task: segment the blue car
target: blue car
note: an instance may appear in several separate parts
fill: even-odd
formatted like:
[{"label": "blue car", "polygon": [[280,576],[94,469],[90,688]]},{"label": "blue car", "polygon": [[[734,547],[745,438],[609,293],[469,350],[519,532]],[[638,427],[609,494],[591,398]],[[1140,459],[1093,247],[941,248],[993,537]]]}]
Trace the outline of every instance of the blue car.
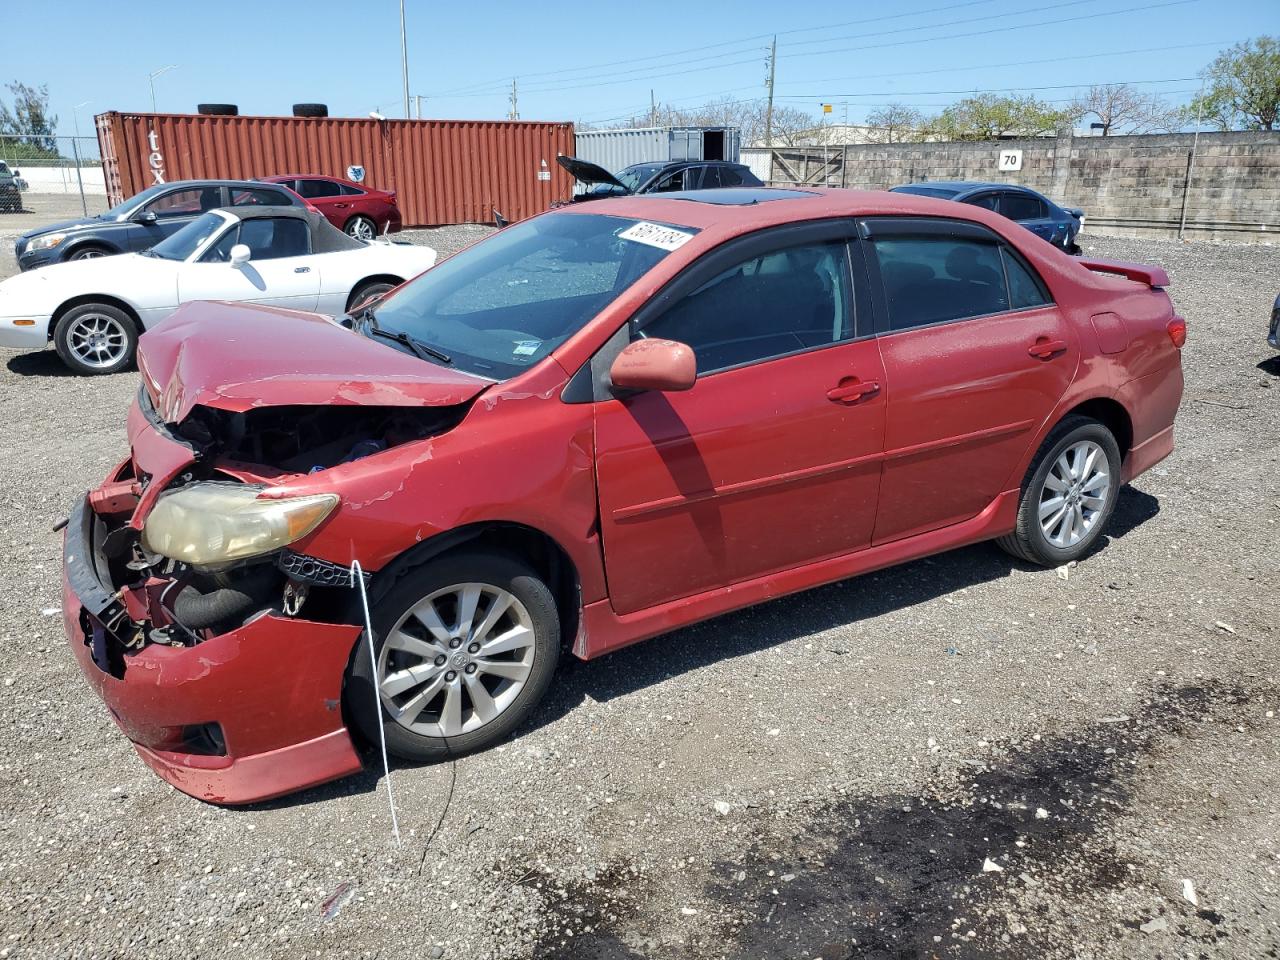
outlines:
[{"label": "blue car", "polygon": [[1280,294],[1275,299],[1271,316],[1268,337],[1268,344],[1275,349],[1280,350]]},{"label": "blue car", "polygon": [[49,264],[146,250],[168,237],[207,211],[219,208],[259,204],[273,206],[306,206],[306,202],[291,190],[276,184],[246,181],[218,180],[188,180],[157,185],[141,192],[98,216],[63,222],[35,229],[21,235],[16,241],[15,256],[20,270],[25,271]]},{"label": "blue car", "polygon": [[1012,184],[966,181],[931,181],[893,187],[890,192],[907,193],[956,201],[987,208],[1017,222],[1042,238],[1072,255],[1077,255],[1081,252],[1076,240],[1084,220],[1084,212],[1077,208],[1063,208],[1034,190]]}]

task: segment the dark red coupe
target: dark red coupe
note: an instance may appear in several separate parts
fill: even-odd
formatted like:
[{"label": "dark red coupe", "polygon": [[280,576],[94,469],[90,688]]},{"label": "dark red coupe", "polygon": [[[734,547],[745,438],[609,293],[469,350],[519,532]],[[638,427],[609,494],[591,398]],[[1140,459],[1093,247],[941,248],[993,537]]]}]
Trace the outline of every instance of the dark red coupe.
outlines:
[{"label": "dark red coupe", "polygon": [[358,183],[333,177],[305,174],[287,174],[260,178],[263,181],[284,185],[302,197],[323,214],[335,226],[357,239],[370,240],[383,233],[401,231],[402,221],[395,193],[373,189]]},{"label": "dark red coupe", "polygon": [[[141,388],[127,420],[131,454],[73,508],[65,534],[65,630],[84,675],[143,759],[178,789],[211,802],[245,803],[289,792],[359,770],[358,741],[377,743],[380,715],[392,754],[422,762],[485,747],[513,734],[553,683],[561,655],[587,659],[716,614],[977,541],[994,540],[1022,561],[1054,568],[1096,550],[1125,484],[1170,454],[1183,382],[1180,352],[1186,335],[1158,267],[1076,259],[989,210],[904,194],[751,188],[608,199],[561,208],[495,233],[339,323],[315,315],[221,303],[189,303],[140,341]],[[366,572],[376,656],[365,645],[352,561]]]}]

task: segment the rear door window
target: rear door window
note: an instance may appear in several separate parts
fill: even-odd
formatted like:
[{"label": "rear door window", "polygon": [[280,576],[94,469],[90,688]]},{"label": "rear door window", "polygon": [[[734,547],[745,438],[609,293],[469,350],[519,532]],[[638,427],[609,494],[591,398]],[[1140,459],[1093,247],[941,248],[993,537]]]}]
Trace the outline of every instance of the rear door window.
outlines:
[{"label": "rear door window", "polygon": [[270,205],[290,205],[290,199],[283,191],[266,188],[231,188],[231,204],[235,206]]},{"label": "rear door window", "polygon": [[341,186],[331,181],[316,179],[302,179],[298,180],[299,187],[298,194],[307,199],[326,198],[340,196],[342,192]]},{"label": "rear door window", "polygon": [[1038,198],[1027,194],[1012,192],[1002,194],[1000,201],[1000,213],[1010,220],[1021,221],[1040,219],[1045,216],[1044,203]]}]

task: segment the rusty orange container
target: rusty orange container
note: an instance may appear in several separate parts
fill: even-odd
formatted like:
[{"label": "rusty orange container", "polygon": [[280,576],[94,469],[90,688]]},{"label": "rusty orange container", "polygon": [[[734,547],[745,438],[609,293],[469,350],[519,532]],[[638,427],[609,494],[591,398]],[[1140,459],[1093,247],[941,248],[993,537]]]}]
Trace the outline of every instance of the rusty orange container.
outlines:
[{"label": "rusty orange container", "polygon": [[493,221],[495,208],[512,221],[531,216],[572,195],[572,180],[555,161],[557,155],[574,153],[574,127],[569,122],[418,120],[108,113],[95,117],[109,199],[114,204],[154,184],[184,179],[264,177],[278,174],[307,173],[357,179],[352,173],[363,169],[364,185],[395,192],[406,227]]}]

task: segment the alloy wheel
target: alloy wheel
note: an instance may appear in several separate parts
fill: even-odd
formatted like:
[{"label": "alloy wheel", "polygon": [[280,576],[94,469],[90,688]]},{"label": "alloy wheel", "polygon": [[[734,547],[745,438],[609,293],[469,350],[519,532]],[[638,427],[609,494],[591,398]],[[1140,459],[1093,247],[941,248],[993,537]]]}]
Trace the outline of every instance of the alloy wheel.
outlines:
[{"label": "alloy wheel", "polygon": [[104,255],[101,250],[94,248],[89,248],[73,255],[70,259],[75,261],[99,258]]},{"label": "alloy wheel", "polygon": [[67,344],[77,359],[88,367],[99,369],[112,367],[123,359],[129,348],[128,333],[116,318],[100,313],[90,312],[77,317],[67,333]]},{"label": "alloy wheel", "polygon": [[1062,450],[1046,475],[1039,498],[1038,517],[1044,537],[1051,546],[1063,549],[1075,546],[1088,535],[1102,514],[1112,493],[1112,480],[1106,453],[1099,444],[1091,440],[1082,440]]},{"label": "alloy wheel", "polygon": [[377,683],[382,704],[394,721],[412,732],[429,737],[454,737],[477,730],[500,716],[518,696],[530,676],[535,656],[535,636],[532,618],[523,604],[511,592],[490,584],[470,582],[448,586],[425,597],[404,614],[388,634],[377,659]]},{"label": "alloy wheel", "polygon": [[357,217],[348,225],[347,230],[348,234],[356,239],[369,242],[376,238],[376,225],[370,220],[363,217]]}]

